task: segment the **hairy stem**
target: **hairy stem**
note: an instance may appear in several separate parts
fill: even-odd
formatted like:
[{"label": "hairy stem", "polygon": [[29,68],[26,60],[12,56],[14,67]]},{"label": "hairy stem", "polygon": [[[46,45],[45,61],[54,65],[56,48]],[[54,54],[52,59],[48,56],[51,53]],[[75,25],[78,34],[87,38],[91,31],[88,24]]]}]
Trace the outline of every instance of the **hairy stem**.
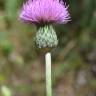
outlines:
[{"label": "hairy stem", "polygon": [[51,77],[51,53],[49,52],[45,54],[46,67],[46,96],[52,96],[52,90]]}]

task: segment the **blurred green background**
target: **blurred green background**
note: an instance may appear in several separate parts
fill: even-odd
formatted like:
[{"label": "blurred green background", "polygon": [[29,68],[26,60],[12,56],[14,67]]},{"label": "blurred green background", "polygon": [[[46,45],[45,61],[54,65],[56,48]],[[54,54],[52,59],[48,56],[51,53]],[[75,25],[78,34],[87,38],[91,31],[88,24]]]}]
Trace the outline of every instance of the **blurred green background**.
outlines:
[{"label": "blurred green background", "polygon": [[[53,92],[54,96],[96,96],[96,0],[66,0],[68,5],[70,5],[69,10],[72,19],[68,24],[64,25],[54,25],[55,29],[56,29],[59,41],[59,43],[58,47],[53,50],[52,53],[52,72]],[[19,19],[18,14],[19,16],[20,9],[24,1],[25,0],[0,0],[0,96],[46,96],[45,91],[45,69],[44,58],[44,54],[36,49],[34,45],[34,38],[36,31],[36,27],[33,25],[26,24],[21,22]]]}]

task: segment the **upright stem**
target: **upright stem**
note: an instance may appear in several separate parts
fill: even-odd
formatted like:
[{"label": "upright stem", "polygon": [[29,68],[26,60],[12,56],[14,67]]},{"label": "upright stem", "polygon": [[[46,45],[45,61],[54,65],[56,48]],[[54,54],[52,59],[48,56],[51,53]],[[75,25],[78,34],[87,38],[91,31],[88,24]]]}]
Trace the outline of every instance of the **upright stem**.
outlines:
[{"label": "upright stem", "polygon": [[45,54],[46,67],[46,96],[52,96],[52,91],[51,78],[51,53],[49,52]]}]

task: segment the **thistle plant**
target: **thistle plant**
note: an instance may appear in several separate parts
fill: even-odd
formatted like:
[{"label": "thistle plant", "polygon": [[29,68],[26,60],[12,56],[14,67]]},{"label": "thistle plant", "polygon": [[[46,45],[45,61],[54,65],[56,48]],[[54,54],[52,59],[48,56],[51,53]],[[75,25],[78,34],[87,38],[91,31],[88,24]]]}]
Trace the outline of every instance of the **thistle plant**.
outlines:
[{"label": "thistle plant", "polygon": [[52,96],[52,92],[51,77],[51,49],[57,46],[58,45],[58,41],[56,33],[53,27],[53,24],[66,24],[70,19],[70,15],[68,11],[68,7],[65,2],[64,2],[61,0],[28,0],[23,6],[23,7],[20,14],[20,18],[25,22],[27,22],[35,24],[37,27],[37,31],[35,39],[35,43],[38,48],[41,49],[46,50],[45,58],[46,64],[46,92],[47,96]]}]

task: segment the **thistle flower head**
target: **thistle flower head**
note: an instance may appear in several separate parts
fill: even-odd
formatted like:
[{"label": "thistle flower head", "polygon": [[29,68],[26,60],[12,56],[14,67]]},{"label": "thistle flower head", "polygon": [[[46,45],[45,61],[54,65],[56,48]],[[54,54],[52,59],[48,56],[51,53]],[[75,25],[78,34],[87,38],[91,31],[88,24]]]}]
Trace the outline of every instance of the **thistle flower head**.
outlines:
[{"label": "thistle flower head", "polygon": [[63,23],[63,24],[68,22],[70,18],[70,16],[68,10],[68,6],[66,6],[65,2],[64,4],[62,0],[28,0],[23,6],[23,7],[20,14],[20,18],[25,21],[28,22],[34,23],[34,24],[49,23],[59,23],[59,24]]}]

